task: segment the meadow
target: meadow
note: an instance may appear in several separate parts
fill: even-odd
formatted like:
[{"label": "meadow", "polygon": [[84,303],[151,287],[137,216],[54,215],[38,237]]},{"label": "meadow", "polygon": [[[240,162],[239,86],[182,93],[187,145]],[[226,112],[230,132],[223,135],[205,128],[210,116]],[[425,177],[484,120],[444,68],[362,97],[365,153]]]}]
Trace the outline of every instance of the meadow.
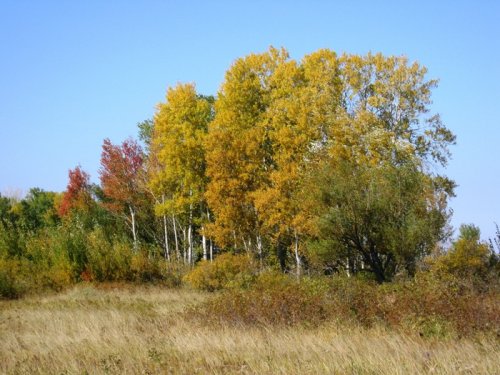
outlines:
[{"label": "meadow", "polygon": [[104,284],[96,285],[84,283],[56,294],[32,295],[16,300],[0,301],[0,373],[13,374],[289,374],[500,374],[500,344],[493,334],[467,337],[423,337],[417,333],[407,333],[377,325],[366,327],[330,321],[314,327],[299,326],[281,327],[270,325],[232,325],[216,324],[192,317],[198,307],[213,297],[210,293],[183,288],[169,289],[159,286],[120,284]]}]

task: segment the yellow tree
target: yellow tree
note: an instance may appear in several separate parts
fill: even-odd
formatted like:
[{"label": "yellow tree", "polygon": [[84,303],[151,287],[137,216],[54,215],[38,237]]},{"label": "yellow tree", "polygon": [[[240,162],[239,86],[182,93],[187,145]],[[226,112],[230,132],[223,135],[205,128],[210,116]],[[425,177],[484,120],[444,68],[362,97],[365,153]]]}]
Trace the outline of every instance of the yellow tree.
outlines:
[{"label": "yellow tree", "polygon": [[204,202],[204,194],[206,182],[204,140],[206,136],[208,124],[212,116],[212,109],[209,99],[198,96],[193,84],[180,84],[175,87],[168,89],[165,103],[160,104],[154,118],[154,129],[151,144],[151,152],[155,160],[155,167],[150,170],[150,186],[162,199],[157,203],[156,212],[160,215],[171,215],[173,222],[176,241],[176,251],[179,252],[177,234],[177,223],[181,223],[187,244],[187,248],[184,254],[185,261],[191,264],[193,260],[194,236],[194,226],[206,211],[206,206]]},{"label": "yellow tree", "polygon": [[267,184],[269,171],[274,167],[270,151],[270,142],[266,120],[266,112],[269,105],[271,87],[270,78],[277,66],[288,57],[286,51],[281,51],[271,48],[267,53],[250,55],[236,61],[226,73],[225,80],[219,93],[215,105],[215,117],[209,128],[209,134],[207,140],[207,173],[209,180],[206,195],[207,201],[215,216],[215,222],[210,225],[210,231],[219,246],[250,251],[255,249],[262,257],[262,226],[254,201],[254,193]]},{"label": "yellow tree", "polygon": [[325,143],[329,137],[328,125],[332,122],[339,106],[340,88],[337,57],[333,51],[321,50],[305,57],[300,64],[293,60],[281,62],[270,79],[272,90],[270,94],[270,104],[265,116],[269,131],[269,137],[272,148],[273,167],[269,173],[269,183],[255,194],[257,209],[266,229],[271,235],[277,246],[284,243],[292,248],[295,259],[297,274],[300,274],[301,266],[300,241],[303,236],[311,232],[313,222],[304,207],[299,196],[307,170],[315,163],[325,151]]}]

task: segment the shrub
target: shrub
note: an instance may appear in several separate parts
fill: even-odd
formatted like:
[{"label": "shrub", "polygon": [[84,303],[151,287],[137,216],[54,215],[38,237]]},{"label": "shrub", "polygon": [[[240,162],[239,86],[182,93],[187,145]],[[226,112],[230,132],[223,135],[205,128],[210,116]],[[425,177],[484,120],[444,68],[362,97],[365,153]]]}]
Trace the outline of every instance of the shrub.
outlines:
[{"label": "shrub", "polygon": [[130,269],[132,276],[135,281],[144,282],[152,282],[156,280],[161,279],[161,274],[159,264],[159,262],[150,256],[149,252],[145,249],[141,249],[141,250],[133,254],[131,258]]},{"label": "shrub", "polygon": [[24,295],[30,286],[27,281],[25,273],[26,267],[25,262],[15,259],[4,259],[0,258],[0,298],[11,299],[18,298]]},{"label": "shrub", "polygon": [[177,287],[181,287],[183,279],[188,272],[190,268],[189,266],[181,262],[169,262],[162,259],[159,263],[159,269],[161,276],[161,283],[166,286],[172,288]]},{"label": "shrub", "polygon": [[312,279],[304,278],[299,281],[294,278],[281,274],[265,273],[260,275],[249,289],[230,289],[210,299],[196,309],[194,315],[206,320],[224,324],[297,325],[316,326],[327,321],[366,326],[380,325],[408,332],[413,332],[425,337],[439,337],[470,336],[479,333],[491,333],[495,335],[500,333],[500,302],[498,289],[493,289],[483,292],[461,285],[459,281],[444,281],[429,273],[421,273],[413,280],[390,283],[379,285],[374,282],[356,278],[336,277],[328,279],[324,277]]},{"label": "shrub", "polygon": [[299,324],[316,325],[328,318],[329,303],[325,297],[324,289],[320,283],[305,279],[301,282],[285,275],[267,272],[260,275],[250,289],[230,289],[210,300],[197,311],[199,315],[217,322],[225,324],[293,325]]},{"label": "shrub", "polygon": [[156,249],[143,249],[132,256],[130,265],[131,269],[131,273],[134,281],[139,282],[149,282],[160,283],[169,287],[180,287],[182,283],[182,279],[189,269],[189,266],[183,263],[177,262],[170,262],[159,256],[154,256]]},{"label": "shrub", "polygon": [[226,288],[247,287],[254,281],[257,270],[256,264],[246,255],[234,255],[226,253],[219,256],[212,262],[206,261],[202,261],[190,272],[183,279],[194,288],[209,291],[221,290]]},{"label": "shrub", "polygon": [[23,263],[24,270],[31,272],[32,289],[43,289],[47,288],[58,291],[72,284],[74,280],[73,268],[68,255],[64,239],[56,230],[48,230],[41,233],[37,236],[29,239],[26,244],[26,255],[28,262]]},{"label": "shrub", "polygon": [[451,248],[447,253],[440,256],[432,262],[432,271],[442,277],[447,277],[450,275],[460,278],[486,278],[489,271],[489,266],[491,255],[491,250],[489,245],[485,242],[480,242],[480,233],[479,229],[473,225],[461,225],[459,237],[454,243]]},{"label": "shrub", "polygon": [[101,229],[95,229],[88,237],[88,267],[92,280],[101,281],[107,281],[126,280],[131,278],[130,266],[133,253],[130,245],[124,242],[118,241],[109,242]]}]

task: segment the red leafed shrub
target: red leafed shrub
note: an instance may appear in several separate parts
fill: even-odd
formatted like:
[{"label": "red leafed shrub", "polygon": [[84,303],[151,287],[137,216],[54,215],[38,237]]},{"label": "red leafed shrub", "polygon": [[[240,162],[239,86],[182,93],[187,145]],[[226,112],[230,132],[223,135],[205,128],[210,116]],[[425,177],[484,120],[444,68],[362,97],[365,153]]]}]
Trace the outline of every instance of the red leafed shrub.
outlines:
[{"label": "red leafed shrub", "polygon": [[448,337],[453,336],[472,336],[478,333],[487,333],[495,335],[500,334],[500,301],[498,289],[492,287],[487,291],[479,291],[469,287],[456,280],[444,282],[430,274],[421,274],[414,280],[397,282],[380,285],[369,281],[352,278],[304,278],[300,280],[281,274],[266,273],[259,275],[249,289],[230,289],[222,292],[195,309],[194,316],[217,323],[243,325],[299,325],[316,326],[329,321],[333,321],[343,324],[353,324],[365,326],[381,325],[426,336]]}]

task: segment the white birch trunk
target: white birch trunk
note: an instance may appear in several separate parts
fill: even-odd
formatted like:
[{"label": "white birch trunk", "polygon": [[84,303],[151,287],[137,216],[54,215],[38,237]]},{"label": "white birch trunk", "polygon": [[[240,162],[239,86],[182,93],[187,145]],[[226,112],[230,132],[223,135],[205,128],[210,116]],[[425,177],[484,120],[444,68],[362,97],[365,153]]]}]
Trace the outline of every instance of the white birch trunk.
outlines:
[{"label": "white birch trunk", "polygon": [[169,261],[170,261],[170,257],[169,242],[168,235],[167,220],[166,215],[163,215],[164,234],[165,248],[165,258]]},{"label": "white birch trunk", "polygon": [[192,263],[193,248],[192,237],[192,226],[193,225],[189,224],[188,231],[188,264],[191,265]]},{"label": "white birch trunk", "polygon": [[137,238],[136,229],[135,212],[133,208],[129,204],[129,209],[131,217],[131,221],[133,238],[133,246],[134,250],[137,250]]},{"label": "white birch trunk", "polygon": [[301,262],[300,255],[298,249],[298,236],[296,232],[294,232],[295,241],[294,242],[294,249],[296,261],[296,269],[297,277],[300,277],[301,271]]},{"label": "white birch trunk", "polygon": [[175,245],[177,260],[181,259],[180,258],[180,254],[178,236],[176,222],[175,216],[173,214],[172,217],[173,222],[174,236]]},{"label": "white birch trunk", "polygon": [[183,227],[181,228],[183,235],[183,244],[182,242],[183,255],[184,263],[187,263],[187,254],[186,245],[187,231],[185,227]]},{"label": "white birch trunk", "polygon": [[207,246],[206,239],[204,231],[204,227],[202,227],[202,240],[203,256],[203,260],[207,261]]},{"label": "white birch trunk", "polygon": [[257,235],[256,240],[257,244],[257,248],[259,259],[260,267],[262,270],[263,265],[263,261],[262,246],[262,239],[260,235]]},{"label": "white birch trunk", "polygon": [[[189,211],[189,218],[188,239],[188,261],[189,265],[191,265],[193,260],[193,237],[192,239],[193,233],[192,223],[193,219],[193,206],[194,205],[190,204]],[[192,193],[190,190],[190,195],[191,197]]]},{"label": "white birch trunk", "polygon": [[[165,253],[164,255],[167,260],[170,261],[170,257],[169,244],[168,235],[167,218],[165,214],[164,213],[163,218],[164,235],[165,249]],[[166,195],[162,194],[162,202],[164,205],[165,201],[165,196]]]}]

